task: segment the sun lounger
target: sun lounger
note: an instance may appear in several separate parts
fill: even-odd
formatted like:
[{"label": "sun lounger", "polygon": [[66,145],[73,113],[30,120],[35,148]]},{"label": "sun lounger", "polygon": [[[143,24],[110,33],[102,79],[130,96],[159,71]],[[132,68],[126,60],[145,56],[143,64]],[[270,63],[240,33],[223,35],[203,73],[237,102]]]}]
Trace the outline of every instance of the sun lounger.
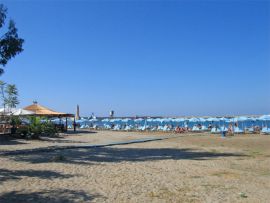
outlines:
[{"label": "sun lounger", "polygon": [[115,125],[113,129],[114,130],[116,131],[121,130],[121,126],[119,125]]},{"label": "sun lounger", "polygon": [[246,132],[250,133],[254,133],[254,128],[252,127],[248,127],[250,128],[246,128]]},{"label": "sun lounger", "polygon": [[159,131],[163,131],[163,126],[158,126],[157,130]]},{"label": "sun lounger", "polygon": [[111,126],[107,124],[105,124],[104,127],[106,129],[111,129]]},{"label": "sun lounger", "polygon": [[200,130],[197,126],[193,126],[192,131],[193,132],[199,132]]},{"label": "sun lounger", "polygon": [[201,128],[201,131],[207,131],[209,129],[207,127],[203,125]]},{"label": "sun lounger", "polygon": [[151,131],[156,131],[157,129],[157,127],[154,127],[149,130]]},{"label": "sun lounger", "polygon": [[225,132],[229,131],[228,130],[228,128],[224,126],[222,126],[221,128],[220,126],[220,131]]},{"label": "sun lounger", "polygon": [[126,126],[124,130],[126,131],[130,131],[131,129],[131,127],[130,126]]},{"label": "sun lounger", "polygon": [[213,134],[217,134],[221,132],[219,128],[214,127],[214,128],[211,129],[211,133]]},{"label": "sun lounger", "polygon": [[141,130],[144,131],[147,129],[147,126],[142,126]]},{"label": "sun lounger", "polygon": [[244,131],[238,127],[235,127],[234,129],[234,133],[239,134],[245,133],[244,132]]},{"label": "sun lounger", "polygon": [[165,125],[163,128],[163,131],[170,131],[170,128],[169,127]]},{"label": "sun lounger", "polygon": [[270,128],[264,127],[263,129],[262,127],[261,133],[266,134],[270,134]]},{"label": "sun lounger", "polygon": [[85,129],[85,125],[81,125],[80,128],[81,129]]}]

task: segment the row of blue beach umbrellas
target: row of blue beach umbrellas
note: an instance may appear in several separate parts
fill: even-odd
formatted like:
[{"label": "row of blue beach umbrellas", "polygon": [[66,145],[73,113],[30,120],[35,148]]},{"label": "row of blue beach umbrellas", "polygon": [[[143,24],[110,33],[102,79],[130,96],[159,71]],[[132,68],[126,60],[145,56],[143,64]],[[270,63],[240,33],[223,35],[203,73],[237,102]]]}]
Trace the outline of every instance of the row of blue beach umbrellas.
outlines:
[{"label": "row of blue beach umbrellas", "polygon": [[[76,120],[76,123],[82,125],[91,125],[95,124],[100,126],[105,125],[113,125],[111,124],[117,125],[115,124],[122,125],[176,125],[185,124],[189,123],[198,124],[198,123],[203,124],[216,123],[225,125],[225,123],[234,123],[243,122],[241,123],[249,122],[253,122],[260,121],[263,125],[263,123],[267,124],[270,120],[270,115],[262,115],[264,116],[256,117],[248,117],[244,116],[228,118],[222,117],[221,118],[215,117],[203,118],[199,117],[185,118],[145,118],[147,119],[139,118],[135,119],[127,118],[115,118],[111,119],[107,118],[103,119],[99,119],[95,118],[91,119],[87,119],[83,118],[79,120]],[[58,118],[52,120],[53,123],[61,123],[65,124],[65,121]],[[68,123],[69,125],[73,123],[73,119],[68,119]]]}]

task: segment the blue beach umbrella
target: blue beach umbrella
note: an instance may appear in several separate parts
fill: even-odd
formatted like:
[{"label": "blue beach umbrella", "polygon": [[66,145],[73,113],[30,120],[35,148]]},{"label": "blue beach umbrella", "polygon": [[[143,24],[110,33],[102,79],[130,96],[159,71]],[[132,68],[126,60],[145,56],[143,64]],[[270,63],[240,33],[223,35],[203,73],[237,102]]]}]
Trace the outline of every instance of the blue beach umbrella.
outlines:
[{"label": "blue beach umbrella", "polygon": [[176,118],[175,117],[174,122],[180,124],[182,123],[183,124],[185,120],[184,118]]},{"label": "blue beach umbrella", "polygon": [[104,123],[108,123],[110,121],[107,117],[106,119],[103,119],[102,122]]},{"label": "blue beach umbrella", "polygon": [[211,118],[207,118],[206,121],[211,122],[219,122],[219,119],[214,117],[209,117]]},{"label": "blue beach umbrella", "polygon": [[262,121],[266,122],[265,123],[267,127],[267,121],[270,121],[270,115],[262,115],[264,116],[260,116],[258,119],[258,120]]},{"label": "blue beach umbrella", "polygon": [[89,122],[94,123],[94,122],[98,122],[99,120],[95,118],[91,119],[90,118]]},{"label": "blue beach umbrella", "polygon": [[198,122],[200,120],[198,118],[194,118],[194,117],[187,120],[190,122]]},{"label": "blue beach umbrella", "polygon": [[262,116],[261,116],[257,119],[264,121],[270,121],[270,115],[264,115]]}]

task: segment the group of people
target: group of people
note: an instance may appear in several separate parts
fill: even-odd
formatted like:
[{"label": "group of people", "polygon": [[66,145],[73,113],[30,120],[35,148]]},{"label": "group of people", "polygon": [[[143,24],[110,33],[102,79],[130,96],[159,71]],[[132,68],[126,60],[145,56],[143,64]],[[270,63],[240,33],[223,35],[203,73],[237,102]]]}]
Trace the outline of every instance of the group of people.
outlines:
[{"label": "group of people", "polygon": [[[200,124],[195,125],[191,128],[186,125],[184,127],[176,126],[174,129],[175,133],[182,133],[186,132],[193,131],[193,128],[194,128],[198,130],[198,131],[202,130],[206,130],[211,131],[213,128],[221,130],[219,131],[221,132],[226,131],[226,133],[231,134],[233,134],[235,129],[238,128],[238,123],[232,123],[234,124],[229,124],[228,127],[222,126],[224,127],[221,127],[218,125],[209,124],[207,127],[207,128],[203,126]],[[251,130],[250,129],[253,131],[251,132],[260,132],[262,128],[259,126],[253,126],[247,129]],[[245,128],[244,130],[246,130]]]},{"label": "group of people", "polygon": [[178,133],[184,133],[189,131],[191,129],[187,127],[182,127],[178,126],[175,128],[175,132]]}]

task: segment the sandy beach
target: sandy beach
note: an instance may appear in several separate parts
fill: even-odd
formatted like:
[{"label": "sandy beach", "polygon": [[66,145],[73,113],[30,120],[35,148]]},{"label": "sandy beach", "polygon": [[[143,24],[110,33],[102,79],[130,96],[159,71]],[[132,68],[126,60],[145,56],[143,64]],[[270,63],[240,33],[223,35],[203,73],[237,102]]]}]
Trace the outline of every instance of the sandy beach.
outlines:
[{"label": "sandy beach", "polygon": [[[180,134],[173,138],[176,134],[165,133],[116,132],[106,131],[86,132],[64,135],[60,138],[56,138],[39,141],[12,139],[12,140],[1,138],[0,151],[0,202],[111,202],[270,202],[270,141],[269,136],[253,134],[222,138],[218,135],[202,134]],[[150,142],[102,147],[76,148],[75,146],[80,146],[112,143],[145,138],[160,138],[169,136],[173,136],[168,139]],[[33,149],[44,149],[54,147],[54,148],[45,152],[31,151]],[[70,149],[56,149],[63,146],[74,146]]]}]

